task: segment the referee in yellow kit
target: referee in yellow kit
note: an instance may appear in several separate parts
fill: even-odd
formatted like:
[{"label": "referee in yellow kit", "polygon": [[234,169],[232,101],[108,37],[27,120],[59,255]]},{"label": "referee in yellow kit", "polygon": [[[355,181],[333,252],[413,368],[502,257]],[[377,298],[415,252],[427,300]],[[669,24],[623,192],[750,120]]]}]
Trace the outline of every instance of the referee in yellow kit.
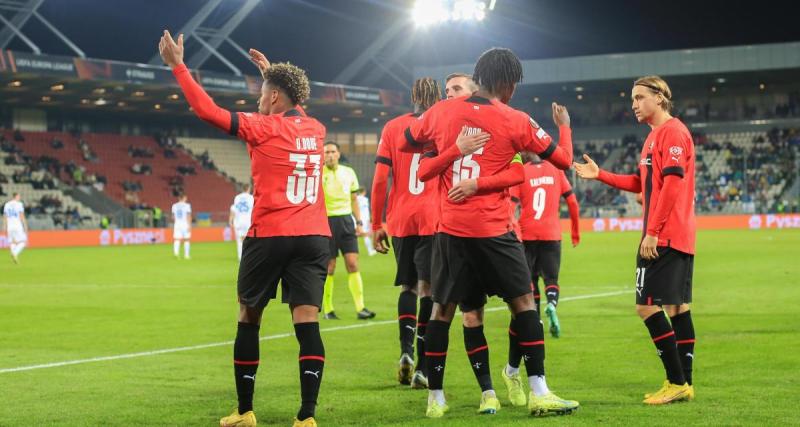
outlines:
[{"label": "referee in yellow kit", "polygon": [[323,188],[329,224],[332,235],[330,242],[330,250],[331,256],[328,266],[327,276],[324,287],[323,303],[324,319],[340,319],[335,313],[333,304],[334,274],[336,266],[336,258],[340,250],[344,258],[346,268],[348,272],[348,286],[354,301],[358,319],[366,320],[375,317],[375,313],[365,308],[363,293],[363,282],[358,267],[358,236],[364,233],[356,194],[359,188],[359,184],[354,170],[347,166],[339,164],[340,154],[339,145],[335,142],[326,142],[324,148]]}]

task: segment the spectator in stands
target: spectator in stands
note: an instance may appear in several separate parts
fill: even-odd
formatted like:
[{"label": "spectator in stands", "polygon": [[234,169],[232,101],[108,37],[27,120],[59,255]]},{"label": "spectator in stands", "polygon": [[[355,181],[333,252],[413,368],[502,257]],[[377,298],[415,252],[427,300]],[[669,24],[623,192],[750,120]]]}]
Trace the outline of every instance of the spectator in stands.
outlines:
[{"label": "spectator in stands", "polygon": [[7,177],[1,172],[0,173],[0,183],[7,183],[9,182]]},{"label": "spectator in stands", "polygon": [[56,149],[54,150],[59,150],[64,148],[64,144],[63,143],[60,139],[56,138],[53,138],[50,144],[51,148]]},{"label": "spectator in stands", "polygon": [[210,157],[208,150],[206,150],[198,157],[201,162],[202,166],[206,169],[211,170],[215,170],[216,168],[215,164],[213,162]]},{"label": "spectator in stands", "polygon": [[150,165],[142,163],[137,162],[132,165],[130,169],[132,173],[139,175],[150,175],[152,172],[152,168]]},{"label": "spectator in stands", "polygon": [[25,141],[25,138],[21,131],[19,129],[15,129],[13,135],[14,141],[21,142]]},{"label": "spectator in stands", "polygon": [[80,150],[81,150],[84,161],[93,161],[97,159],[96,155],[94,153],[91,149],[89,145],[84,139],[80,139],[78,145]]},{"label": "spectator in stands", "polygon": [[173,159],[177,157],[175,151],[169,148],[165,148],[163,152],[163,154],[164,158],[171,159]]},{"label": "spectator in stands", "polygon": [[85,169],[83,166],[77,166],[79,167],[75,167],[72,173],[73,184],[76,185],[81,185],[83,182],[84,175]]},{"label": "spectator in stands", "polygon": [[187,175],[196,175],[196,171],[193,165],[181,165],[177,167],[177,172],[182,175],[186,176]]}]

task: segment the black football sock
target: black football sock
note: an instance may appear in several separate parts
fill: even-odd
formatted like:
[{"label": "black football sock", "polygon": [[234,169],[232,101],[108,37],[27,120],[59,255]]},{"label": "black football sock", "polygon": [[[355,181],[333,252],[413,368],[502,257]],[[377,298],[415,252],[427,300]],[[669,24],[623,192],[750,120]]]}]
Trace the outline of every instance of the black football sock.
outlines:
[{"label": "black football sock", "polygon": [[660,311],[647,318],[644,322],[657,349],[657,352],[662,361],[668,379],[671,383],[679,385],[685,384],[685,381],[676,344],[675,334],[663,311]]},{"label": "black football sock", "polygon": [[554,283],[546,285],[545,290],[546,297],[548,303],[551,303],[555,306],[557,306],[560,292],[560,289],[557,283]]},{"label": "black football sock", "polygon": [[238,324],[237,333],[234,344],[234,367],[235,381],[238,399],[238,409],[240,414],[253,410],[253,397],[256,374],[259,364],[259,325],[239,322]]},{"label": "black football sock", "polygon": [[414,340],[416,332],[417,314],[417,296],[411,291],[408,290],[400,292],[398,300],[398,319],[401,354],[407,354],[413,358],[414,348]]},{"label": "black football sock", "polygon": [[433,302],[431,297],[421,297],[419,303],[419,308],[417,328],[417,362],[416,369],[421,371],[427,376],[425,352],[425,337],[428,324],[432,312]]},{"label": "black football sock", "polygon": [[449,331],[450,323],[437,320],[431,320],[428,324],[426,335],[426,347],[425,351],[429,386],[429,390],[443,390],[443,381],[446,362],[447,351],[449,343]]},{"label": "black football sock", "polygon": [[514,318],[511,318],[509,325],[509,331],[508,329],[509,340],[508,365],[514,368],[519,368],[520,362],[522,356],[520,351],[517,336],[519,335],[516,331],[516,323]]},{"label": "black football sock", "polygon": [[325,352],[321,336],[318,322],[309,322],[307,323],[299,323],[294,325],[296,337],[299,343],[299,364],[301,395],[302,402],[301,407],[297,415],[297,419],[301,421],[314,416],[324,368]]},{"label": "black football sock", "polygon": [[694,357],[695,335],[693,324],[690,311],[679,314],[671,318],[671,323],[675,333],[676,343],[681,362],[682,368],[686,382],[692,386],[692,366]]},{"label": "black football sock", "polygon": [[535,376],[544,376],[545,372],[544,367],[545,348],[544,343],[544,334],[538,311],[528,310],[516,314],[515,323],[518,343],[518,347],[525,365],[528,377]]},{"label": "black football sock", "polygon": [[464,345],[474,374],[482,391],[493,390],[489,361],[489,349],[484,332],[483,325],[475,327],[463,327]]}]

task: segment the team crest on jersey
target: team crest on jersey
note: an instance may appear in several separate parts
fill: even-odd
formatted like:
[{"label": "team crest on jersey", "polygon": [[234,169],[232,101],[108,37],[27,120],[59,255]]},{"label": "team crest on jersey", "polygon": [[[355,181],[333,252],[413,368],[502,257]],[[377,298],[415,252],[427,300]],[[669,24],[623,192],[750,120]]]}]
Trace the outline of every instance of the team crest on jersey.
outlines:
[{"label": "team crest on jersey", "polygon": [[677,146],[671,146],[669,150],[670,154],[677,157],[681,155],[683,150],[682,149],[681,147]]}]

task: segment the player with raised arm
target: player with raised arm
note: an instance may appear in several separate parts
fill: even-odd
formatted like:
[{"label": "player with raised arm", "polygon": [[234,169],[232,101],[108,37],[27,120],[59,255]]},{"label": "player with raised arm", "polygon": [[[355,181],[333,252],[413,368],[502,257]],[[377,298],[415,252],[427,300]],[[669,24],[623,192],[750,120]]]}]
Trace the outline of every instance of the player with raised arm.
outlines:
[{"label": "player with raised arm", "polygon": [[255,198],[251,225],[244,243],[238,278],[239,320],[233,351],[234,374],[239,404],[232,414],[219,420],[221,426],[256,426],[256,419],[253,410],[253,397],[256,375],[259,364],[259,330],[263,311],[268,302],[276,297],[279,282],[283,301],[289,304],[296,337],[299,343],[299,372],[302,403],[294,421],[294,427],[312,427],[317,425],[314,417],[323,371],[325,356],[318,320],[329,252],[328,246],[330,231],[327,223],[321,184],[322,145],[325,137],[325,129],[323,125],[294,108],[309,96],[310,86],[304,71],[288,63],[269,65],[261,71],[264,79],[256,113],[234,113],[219,107],[195,81],[183,61],[183,35],[175,42],[166,30],[158,46],[164,62],[171,68],[188,102],[197,116],[212,125],[245,141],[250,154]]}]

